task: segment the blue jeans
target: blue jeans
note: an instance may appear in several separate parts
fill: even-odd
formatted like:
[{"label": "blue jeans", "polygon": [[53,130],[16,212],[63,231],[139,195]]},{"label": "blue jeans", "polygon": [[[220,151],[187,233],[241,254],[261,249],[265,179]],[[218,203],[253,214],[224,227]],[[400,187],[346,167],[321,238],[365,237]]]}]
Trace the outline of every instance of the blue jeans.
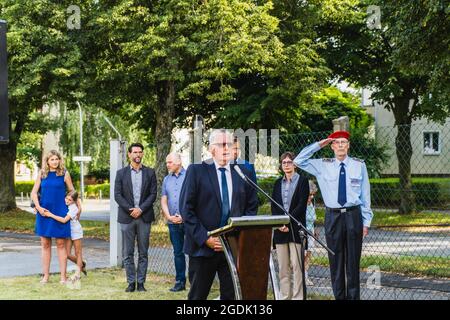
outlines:
[{"label": "blue jeans", "polygon": [[185,285],[186,281],[186,263],[185,256],[183,252],[184,238],[185,233],[184,232],[184,224],[168,224],[171,242],[173,246],[174,258],[176,274],[176,282],[179,282]]}]

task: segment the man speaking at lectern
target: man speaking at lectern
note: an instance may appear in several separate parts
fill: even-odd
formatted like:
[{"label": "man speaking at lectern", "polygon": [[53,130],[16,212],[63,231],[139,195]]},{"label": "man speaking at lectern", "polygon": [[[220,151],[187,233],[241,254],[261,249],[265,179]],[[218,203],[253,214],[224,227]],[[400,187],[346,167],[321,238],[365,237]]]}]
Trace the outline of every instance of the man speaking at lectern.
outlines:
[{"label": "man speaking at lectern", "polygon": [[[235,164],[230,164],[232,157],[233,136],[224,129],[216,129],[211,132],[209,140],[209,150],[212,155],[212,159],[205,161],[200,164],[192,164],[188,167],[180,198],[180,210],[185,226],[185,233],[184,252],[189,255],[189,281],[191,286],[188,296],[188,300],[206,300],[216,273],[218,274],[220,285],[220,296],[222,300],[233,300],[235,295],[231,275],[219,238],[207,236],[207,232],[226,225],[228,218],[246,215],[256,215],[257,209],[257,198],[256,191],[242,179],[234,169]],[[250,174],[244,166],[239,167],[246,176]]]}]

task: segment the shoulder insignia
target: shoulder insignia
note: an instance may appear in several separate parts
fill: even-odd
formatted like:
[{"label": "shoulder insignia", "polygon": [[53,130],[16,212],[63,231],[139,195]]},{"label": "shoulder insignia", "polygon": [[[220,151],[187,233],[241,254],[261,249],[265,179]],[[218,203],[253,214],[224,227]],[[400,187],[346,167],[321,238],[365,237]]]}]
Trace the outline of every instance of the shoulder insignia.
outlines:
[{"label": "shoulder insignia", "polygon": [[364,163],[364,160],[362,159],[357,158],[353,157],[352,158],[352,159],[359,162]]},{"label": "shoulder insignia", "polygon": [[322,161],[325,162],[333,162],[336,160],[333,158],[322,158]]}]

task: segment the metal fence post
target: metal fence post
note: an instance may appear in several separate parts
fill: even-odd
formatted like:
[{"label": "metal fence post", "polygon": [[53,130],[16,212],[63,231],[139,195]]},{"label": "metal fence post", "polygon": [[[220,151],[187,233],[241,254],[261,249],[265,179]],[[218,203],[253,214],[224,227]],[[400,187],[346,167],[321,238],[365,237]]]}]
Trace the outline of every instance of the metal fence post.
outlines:
[{"label": "metal fence post", "polygon": [[114,199],[114,184],[116,176],[116,172],[124,166],[126,151],[126,141],[112,140],[110,142],[110,266],[121,266],[122,262],[122,237],[119,223],[117,222],[118,212],[118,206]]}]

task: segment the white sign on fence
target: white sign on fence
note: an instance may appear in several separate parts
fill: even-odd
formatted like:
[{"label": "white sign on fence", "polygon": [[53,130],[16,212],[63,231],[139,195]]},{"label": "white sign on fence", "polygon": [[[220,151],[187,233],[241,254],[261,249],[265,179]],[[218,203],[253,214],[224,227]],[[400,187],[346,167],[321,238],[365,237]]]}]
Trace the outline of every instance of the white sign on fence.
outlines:
[{"label": "white sign on fence", "polygon": [[88,162],[92,161],[92,157],[90,156],[74,156],[73,159],[73,161],[82,162]]}]

